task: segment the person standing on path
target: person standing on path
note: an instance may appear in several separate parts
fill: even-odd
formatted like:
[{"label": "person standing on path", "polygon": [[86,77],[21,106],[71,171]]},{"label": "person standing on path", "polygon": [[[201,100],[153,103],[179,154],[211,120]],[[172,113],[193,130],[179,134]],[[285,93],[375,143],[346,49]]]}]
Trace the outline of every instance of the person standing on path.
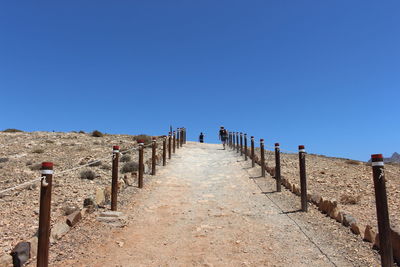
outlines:
[{"label": "person standing on path", "polygon": [[200,143],[204,143],[204,134],[201,132],[199,137],[199,141]]},{"label": "person standing on path", "polygon": [[225,150],[225,145],[227,137],[227,130],[222,126],[221,125],[219,132],[219,138],[221,141],[223,145],[223,149]]}]

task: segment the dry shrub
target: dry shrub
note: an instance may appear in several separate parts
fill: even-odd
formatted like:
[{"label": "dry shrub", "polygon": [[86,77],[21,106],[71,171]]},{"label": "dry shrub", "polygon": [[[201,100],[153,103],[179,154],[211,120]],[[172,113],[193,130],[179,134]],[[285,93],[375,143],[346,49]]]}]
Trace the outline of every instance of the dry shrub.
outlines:
[{"label": "dry shrub", "polygon": [[145,145],[150,144],[152,141],[152,136],[147,135],[143,134],[139,134],[141,135],[134,136],[134,141],[143,140]]},{"label": "dry shrub", "polygon": [[126,155],[122,155],[122,157],[120,159],[121,162],[128,162],[132,160],[130,155],[124,154]]},{"label": "dry shrub", "polygon": [[0,158],[0,163],[4,163],[8,161],[10,159],[8,158]]},{"label": "dry shrub", "polygon": [[102,162],[98,160],[93,160],[95,161],[89,161],[88,164],[90,167],[94,167],[102,165]]},{"label": "dry shrub", "polygon": [[80,178],[83,179],[94,180],[96,176],[95,172],[94,172],[91,170],[85,170],[80,173]]},{"label": "dry shrub", "polygon": [[10,128],[8,129],[3,130],[3,132],[11,133],[24,132],[22,130]]},{"label": "dry shrub", "polygon": [[121,170],[122,173],[125,173],[134,172],[138,170],[138,163],[136,162],[128,162],[124,164]]},{"label": "dry shrub", "polygon": [[346,160],[345,163],[352,165],[361,165],[362,163],[362,162],[354,160]]},{"label": "dry shrub", "polygon": [[103,137],[103,133],[97,130],[94,130],[91,135],[94,137]]},{"label": "dry shrub", "polygon": [[44,149],[38,148],[37,148],[33,150],[32,153],[41,154],[45,152]]},{"label": "dry shrub", "polygon": [[356,196],[354,195],[343,194],[340,198],[340,203],[346,205],[354,205],[359,203],[361,199],[361,197],[360,195]]},{"label": "dry shrub", "polygon": [[[42,166],[43,165],[39,163],[35,164],[32,165],[32,164],[33,163],[29,164],[29,168],[33,171],[36,171],[41,170]],[[28,166],[28,163],[27,164]]]}]

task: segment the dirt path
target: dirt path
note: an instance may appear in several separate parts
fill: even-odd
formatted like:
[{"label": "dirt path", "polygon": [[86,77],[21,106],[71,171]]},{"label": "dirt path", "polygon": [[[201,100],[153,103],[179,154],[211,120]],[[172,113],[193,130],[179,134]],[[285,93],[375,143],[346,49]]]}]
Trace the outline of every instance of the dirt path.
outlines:
[{"label": "dirt path", "polygon": [[[269,197],[259,189],[271,190],[273,183],[269,184],[256,178],[257,168],[247,168],[251,165],[233,152],[221,150],[220,146],[207,144],[189,143],[177,155],[171,164],[159,169],[157,177],[153,178],[147,189],[135,196],[136,204],[123,211],[132,219],[126,228],[109,230],[99,229],[98,236],[102,235],[106,239],[98,240],[86,246],[83,257],[74,257],[70,260],[57,263],[53,266],[378,266],[379,262],[376,254],[366,246],[357,244],[357,254],[340,252],[337,242],[330,242],[323,238],[335,238],[325,233],[326,218],[311,209],[310,216],[320,216],[322,221],[317,224],[309,223],[310,218],[303,214],[297,214],[290,202],[296,200],[296,196],[282,204],[288,213],[277,207],[286,192],[274,198]],[[335,231],[349,239],[339,240],[343,244],[352,244],[356,238],[335,226]]]}]

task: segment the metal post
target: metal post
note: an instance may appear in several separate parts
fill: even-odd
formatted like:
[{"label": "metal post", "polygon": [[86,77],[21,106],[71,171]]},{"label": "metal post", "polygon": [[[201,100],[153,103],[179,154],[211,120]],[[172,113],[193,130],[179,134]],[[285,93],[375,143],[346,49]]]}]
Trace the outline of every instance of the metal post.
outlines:
[{"label": "metal post", "polygon": [[240,154],[242,157],[243,153],[243,134],[244,133],[240,132]]},{"label": "metal post", "polygon": [[252,163],[252,167],[255,167],[255,158],[254,143],[254,136],[251,136],[251,155]]},{"label": "metal post", "polygon": [[118,189],[118,169],[119,155],[119,151],[120,147],[118,146],[113,146],[113,150],[112,167],[112,180],[111,199],[111,210],[113,211],[117,211],[117,207]]},{"label": "metal post", "polygon": [[244,149],[245,159],[246,161],[248,160],[248,156],[247,141],[247,135],[245,132],[244,137]]},{"label": "metal post", "polygon": [[52,188],[53,166],[53,162],[42,162],[42,174],[40,196],[39,224],[38,237],[37,260],[37,267],[48,267],[49,251],[50,224],[51,206],[51,192]]},{"label": "metal post", "polygon": [[143,160],[144,154],[144,144],[143,140],[140,140],[139,147],[139,164],[138,168],[139,168],[138,182],[138,186],[139,188],[143,188],[143,182],[144,164],[144,158]]},{"label": "metal post", "polygon": [[265,171],[265,162],[264,145],[264,139],[260,139],[260,155],[261,163],[260,161],[261,167],[261,176],[264,177],[266,176]]},{"label": "metal post", "polygon": [[304,145],[299,145],[299,159],[300,175],[301,203],[301,210],[305,212],[307,212],[308,208],[307,197],[307,188],[306,169],[306,164],[305,162],[306,154]]},{"label": "metal post", "polygon": [[163,166],[166,166],[166,157],[167,151],[166,153],[167,141],[167,137],[165,136],[163,136]]},{"label": "metal post", "polygon": [[239,147],[240,149],[239,144],[239,132],[236,132],[236,152],[239,153]]},{"label": "metal post", "polygon": [[172,152],[175,153],[176,151],[176,133],[177,132],[173,131],[173,148],[172,146],[173,150]]},{"label": "metal post", "polygon": [[281,172],[280,155],[280,147],[279,143],[275,143],[275,174],[276,184],[277,192],[281,192]]},{"label": "metal post", "polygon": [[172,134],[173,133],[169,132],[168,139],[168,159],[171,159],[172,143]]},{"label": "metal post", "polygon": [[389,216],[385,180],[384,163],[382,154],[372,154],[371,157],[371,161],[373,172],[373,178],[375,193],[377,216],[378,224],[379,240],[381,259],[381,267],[393,267],[393,256],[391,236],[391,232]]},{"label": "metal post", "polygon": [[151,175],[156,175],[156,152],[157,144],[156,139],[157,138],[153,137],[152,142],[152,170]]}]

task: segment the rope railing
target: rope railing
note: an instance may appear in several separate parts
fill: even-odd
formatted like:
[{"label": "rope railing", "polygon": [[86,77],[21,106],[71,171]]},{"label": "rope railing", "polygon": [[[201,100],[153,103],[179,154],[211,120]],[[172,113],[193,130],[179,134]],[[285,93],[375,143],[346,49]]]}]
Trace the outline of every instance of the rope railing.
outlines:
[{"label": "rope railing", "polygon": [[[53,180],[53,176],[61,176],[90,166],[110,158],[112,163],[111,194],[111,210],[116,210],[116,204],[118,192],[118,172],[119,174],[118,165],[119,157],[117,156],[137,151],[139,152],[138,157],[139,188],[143,187],[144,164],[151,164],[151,175],[156,175],[156,166],[160,160],[162,152],[163,167],[166,165],[167,151],[173,151],[173,155],[179,147],[186,143],[186,128],[179,128],[172,133],[157,138],[153,136],[153,140],[149,143],[144,145],[142,140],[137,140],[139,144],[136,144],[132,147],[123,150],[119,150],[119,146],[113,146],[113,153],[106,153],[106,156],[97,158],[81,165],[58,171],[53,171],[53,164],[50,162],[43,162],[41,170],[42,176],[13,186],[0,191],[0,197],[9,192],[27,187],[40,181],[40,206],[44,205],[44,209],[40,208],[39,219],[37,266],[47,266],[48,262],[48,252],[44,252],[49,249],[50,217],[51,204],[50,199],[52,183],[57,180]],[[151,154],[151,158],[147,157],[143,150],[152,146]],[[57,201],[57,204],[67,202],[65,201]],[[3,199],[8,203],[11,199]],[[67,196],[61,193],[62,198]],[[162,145],[162,149],[157,148]],[[86,187],[90,185],[88,183]],[[171,142],[166,141],[171,140]],[[145,155],[146,161],[144,159]]]}]

